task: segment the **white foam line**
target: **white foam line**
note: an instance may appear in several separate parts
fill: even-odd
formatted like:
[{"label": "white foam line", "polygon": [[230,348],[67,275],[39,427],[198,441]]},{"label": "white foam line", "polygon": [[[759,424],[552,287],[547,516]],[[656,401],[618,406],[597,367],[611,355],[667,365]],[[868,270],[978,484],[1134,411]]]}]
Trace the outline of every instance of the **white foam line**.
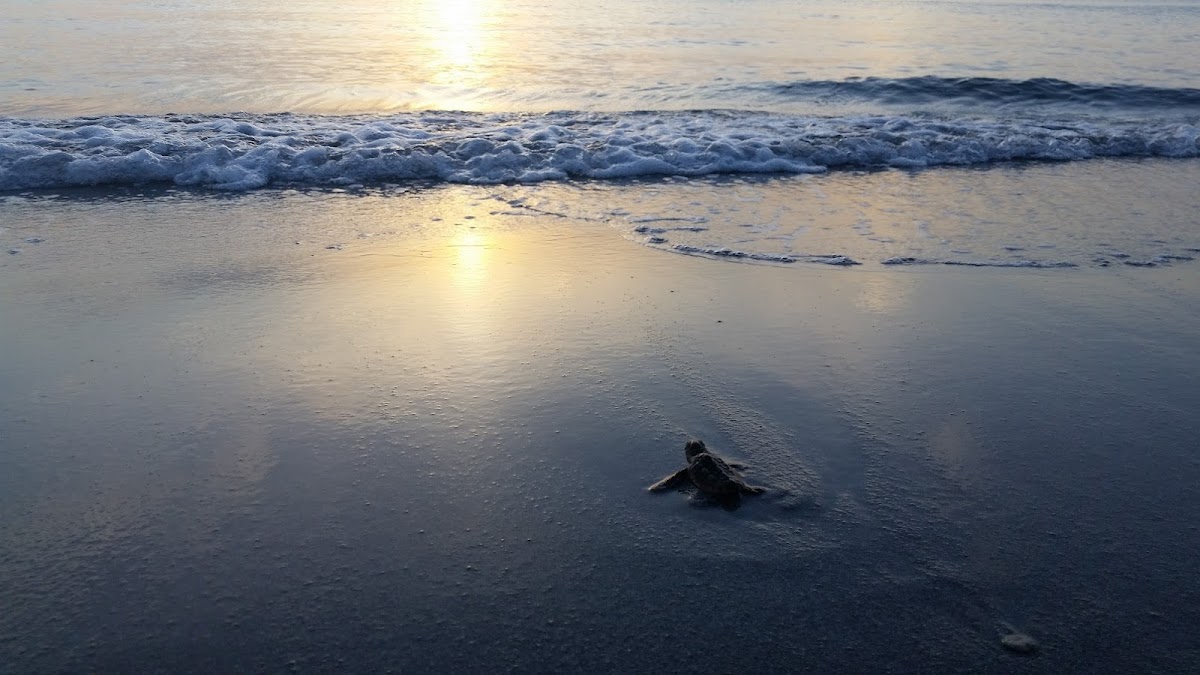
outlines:
[{"label": "white foam line", "polygon": [[172,116],[159,117],[119,116],[65,120],[0,119],[0,190],[101,185],[131,185],[161,182],[226,190],[249,190],[271,185],[307,185],[341,187],[420,180],[483,184],[524,183],[578,178],[595,179],[752,173],[818,173],[837,168],[962,165],[1019,160],[1068,160],[1128,156],[1200,157],[1200,128],[1193,124],[931,119],[896,116],[819,117],[721,111],[699,111],[687,113],[639,112],[605,114],[563,112],[538,115],[450,113],[336,117],[289,115]]}]

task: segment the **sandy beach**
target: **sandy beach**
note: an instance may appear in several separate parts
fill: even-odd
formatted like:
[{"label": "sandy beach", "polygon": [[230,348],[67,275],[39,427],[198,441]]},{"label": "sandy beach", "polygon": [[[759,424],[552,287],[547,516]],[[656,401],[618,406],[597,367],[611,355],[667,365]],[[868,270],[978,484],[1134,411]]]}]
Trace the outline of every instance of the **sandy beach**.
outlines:
[{"label": "sandy beach", "polygon": [[[438,671],[1183,672],[1200,668],[1192,632],[1200,605],[1193,555],[1200,519],[1199,406],[1200,266],[1052,270],[754,264],[681,255],[638,244],[607,223],[506,209],[483,188],[444,186],[376,194],[269,191],[231,197],[175,192],[5,203],[0,237],[19,250],[0,262],[0,669],[6,672],[117,671]],[[747,478],[770,489],[732,511],[695,504],[681,493],[649,494],[646,486],[683,465],[683,443],[691,436],[748,465]],[[1033,636],[1036,656],[1016,656],[1000,644],[1012,631]]]}]

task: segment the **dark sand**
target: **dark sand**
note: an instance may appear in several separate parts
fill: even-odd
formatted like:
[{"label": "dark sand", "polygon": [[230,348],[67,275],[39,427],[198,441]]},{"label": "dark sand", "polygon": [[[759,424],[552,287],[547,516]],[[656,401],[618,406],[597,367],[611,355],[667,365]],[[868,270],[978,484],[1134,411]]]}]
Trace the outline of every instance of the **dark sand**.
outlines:
[{"label": "dark sand", "polygon": [[[1046,270],[768,266],[687,257],[637,246],[603,223],[499,214],[471,188],[447,188],[397,197],[264,193],[236,198],[78,199],[1,212],[8,238],[43,237],[0,263],[0,672],[544,671],[1075,672],[1200,672],[1200,584],[1194,559],[1200,540],[1200,358],[1200,267]],[[648,494],[645,486],[681,466],[688,436],[751,465],[749,480],[772,489],[732,512],[692,505],[684,494]],[[1034,657],[1010,653],[1000,642],[1011,631],[1027,632],[1041,647]]]}]

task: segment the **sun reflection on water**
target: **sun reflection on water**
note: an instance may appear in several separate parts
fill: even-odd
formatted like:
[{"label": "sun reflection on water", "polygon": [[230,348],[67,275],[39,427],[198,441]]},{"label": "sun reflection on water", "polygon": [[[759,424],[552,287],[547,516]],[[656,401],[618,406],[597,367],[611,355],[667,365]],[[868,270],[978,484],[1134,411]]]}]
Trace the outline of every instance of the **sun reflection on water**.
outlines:
[{"label": "sun reflection on water", "polygon": [[443,70],[438,74],[437,81],[444,82],[448,79],[452,83],[460,77],[458,71],[470,71],[476,64],[476,54],[480,46],[481,30],[481,17],[478,11],[477,0],[450,0],[437,4],[437,24],[431,27],[430,36],[436,51],[440,53]]},{"label": "sun reflection on water", "polygon": [[429,61],[429,91],[423,92],[427,99],[423,105],[437,109],[462,109],[472,107],[467,103],[474,94],[478,93],[492,74],[493,66],[486,61],[490,48],[486,29],[489,13],[486,0],[445,0],[437,3],[428,14],[430,22],[425,31],[428,37]]}]

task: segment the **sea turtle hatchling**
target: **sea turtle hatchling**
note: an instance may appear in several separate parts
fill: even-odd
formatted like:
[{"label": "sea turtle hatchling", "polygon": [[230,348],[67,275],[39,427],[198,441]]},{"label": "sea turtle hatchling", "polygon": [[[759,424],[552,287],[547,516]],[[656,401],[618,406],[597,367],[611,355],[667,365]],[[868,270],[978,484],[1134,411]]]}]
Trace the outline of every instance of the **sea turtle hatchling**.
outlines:
[{"label": "sea turtle hatchling", "polygon": [[683,487],[690,483],[696,487],[702,494],[726,503],[737,500],[741,494],[762,494],[766,488],[748,485],[735,469],[743,467],[739,464],[727,462],[709,451],[702,440],[689,440],[685,445],[684,450],[688,465],[684,468],[650,486],[648,490],[654,492]]}]

